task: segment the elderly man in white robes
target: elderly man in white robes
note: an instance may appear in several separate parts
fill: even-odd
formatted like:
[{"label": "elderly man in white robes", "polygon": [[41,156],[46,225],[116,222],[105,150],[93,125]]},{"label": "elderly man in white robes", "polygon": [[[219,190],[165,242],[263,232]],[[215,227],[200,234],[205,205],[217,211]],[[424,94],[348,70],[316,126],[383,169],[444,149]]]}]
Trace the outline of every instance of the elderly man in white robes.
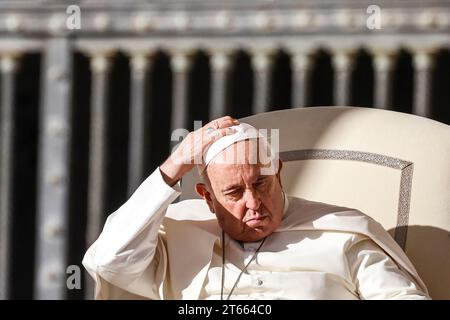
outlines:
[{"label": "elderly man in white robes", "polygon": [[[267,140],[253,127],[230,117],[222,117],[189,134],[163,164],[150,175],[118,210],[109,216],[101,234],[85,255],[83,264],[96,283],[95,299],[429,299],[426,287],[403,251],[379,224],[359,211],[289,196],[284,193],[280,176],[283,164],[274,154],[261,152],[269,146]],[[187,200],[171,204],[180,194],[179,180],[197,165],[204,181],[196,185],[196,191],[203,199]]]}]

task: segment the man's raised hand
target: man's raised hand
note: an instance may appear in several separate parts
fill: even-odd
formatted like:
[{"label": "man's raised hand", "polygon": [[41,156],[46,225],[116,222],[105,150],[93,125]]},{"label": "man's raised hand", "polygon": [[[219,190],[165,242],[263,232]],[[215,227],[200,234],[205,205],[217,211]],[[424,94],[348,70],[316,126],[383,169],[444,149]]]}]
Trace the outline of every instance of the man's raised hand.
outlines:
[{"label": "man's raised hand", "polygon": [[187,173],[197,164],[201,164],[203,160],[203,154],[205,149],[216,140],[226,135],[234,133],[234,132],[230,127],[239,124],[239,121],[229,116],[225,116],[220,118],[213,120],[201,128],[198,129],[189,133],[184,140],[180,143],[178,147],[160,167],[160,170],[164,180],[168,185],[173,186]]}]

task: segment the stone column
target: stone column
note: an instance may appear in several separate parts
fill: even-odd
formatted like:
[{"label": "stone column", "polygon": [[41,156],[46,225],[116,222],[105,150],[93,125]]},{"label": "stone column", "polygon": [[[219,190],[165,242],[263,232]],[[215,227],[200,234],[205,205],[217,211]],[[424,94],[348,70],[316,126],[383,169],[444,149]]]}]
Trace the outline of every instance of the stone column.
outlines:
[{"label": "stone column", "polygon": [[[91,96],[90,142],[89,149],[89,162],[87,227],[86,236],[87,246],[90,246],[98,237],[102,228],[105,213],[106,163],[107,141],[108,137],[107,132],[109,82],[111,58],[109,53],[92,53],[91,58],[92,85]],[[90,277],[86,274],[86,280],[85,295],[87,299],[91,299],[94,295],[94,283]]]},{"label": "stone column", "polygon": [[63,38],[53,38],[47,41],[43,59],[43,82],[41,108],[40,113],[38,163],[37,213],[36,270],[34,292],[34,299],[64,299],[66,295],[66,274],[68,251],[68,235],[70,168],[71,125],[72,65],[72,48],[70,40]]},{"label": "stone column", "polygon": [[211,55],[211,77],[212,81],[211,88],[210,119],[215,119],[223,116],[227,114],[228,97],[228,93],[229,75],[231,64],[231,56],[229,52],[221,51],[213,51]]},{"label": "stone column", "polygon": [[383,109],[391,109],[392,107],[393,92],[392,89],[392,80],[394,65],[395,53],[386,51],[375,51],[373,61],[375,74],[374,89],[374,104],[376,108]]},{"label": "stone column", "polygon": [[332,61],[334,68],[334,104],[338,106],[346,106],[350,105],[351,101],[351,79],[353,68],[353,51],[347,50],[336,50],[333,55]]},{"label": "stone column", "polygon": [[253,114],[257,114],[269,111],[270,110],[271,84],[271,77],[273,64],[271,52],[267,51],[260,50],[256,51],[252,54],[252,63],[254,74],[254,89]]},{"label": "stone column", "polygon": [[413,62],[414,69],[415,73],[414,82],[413,113],[414,114],[425,117],[431,117],[431,78],[434,61],[434,56],[432,50],[424,50],[418,49],[414,51]]},{"label": "stone column", "polygon": [[293,52],[291,56],[292,80],[293,87],[292,88],[292,107],[305,107],[309,105],[310,91],[309,93],[310,83],[310,75],[312,64],[312,54],[305,52]]},{"label": "stone column", "polygon": [[0,300],[7,300],[10,296],[10,288],[9,283],[11,275],[10,271],[11,251],[11,238],[13,207],[13,195],[14,179],[13,175],[14,169],[14,138],[15,134],[14,121],[14,106],[15,82],[18,63],[17,55],[0,55],[1,88],[0,113],[0,196]]},{"label": "stone column", "polygon": [[134,53],[131,58],[131,89],[129,137],[129,159],[128,182],[128,195],[130,196],[143,180],[144,172],[144,151],[148,141],[147,137],[145,136],[147,124],[147,113],[151,110],[146,110],[149,94],[149,87],[148,83],[149,79],[148,71],[151,66],[151,58],[149,54],[141,53]]},{"label": "stone column", "polygon": [[172,86],[173,97],[171,123],[171,132],[176,129],[181,128],[186,128],[188,124],[187,121],[189,96],[188,95],[189,84],[188,80],[189,74],[192,64],[191,57],[189,53],[185,51],[175,51],[171,57],[171,64],[173,75],[173,88]]}]

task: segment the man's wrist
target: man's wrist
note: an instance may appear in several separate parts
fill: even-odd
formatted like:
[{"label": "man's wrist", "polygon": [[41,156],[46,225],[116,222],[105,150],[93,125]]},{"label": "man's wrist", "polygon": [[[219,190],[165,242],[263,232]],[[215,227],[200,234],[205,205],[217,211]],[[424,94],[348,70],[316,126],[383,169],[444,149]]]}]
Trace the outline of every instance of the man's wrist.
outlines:
[{"label": "man's wrist", "polygon": [[173,162],[170,157],[159,167],[162,176],[165,183],[171,187],[173,187],[189,170],[182,165],[177,164],[173,163]]},{"label": "man's wrist", "polygon": [[168,186],[172,187],[180,180],[171,177],[167,174],[164,171],[161,167],[159,169],[162,177],[164,181]]}]

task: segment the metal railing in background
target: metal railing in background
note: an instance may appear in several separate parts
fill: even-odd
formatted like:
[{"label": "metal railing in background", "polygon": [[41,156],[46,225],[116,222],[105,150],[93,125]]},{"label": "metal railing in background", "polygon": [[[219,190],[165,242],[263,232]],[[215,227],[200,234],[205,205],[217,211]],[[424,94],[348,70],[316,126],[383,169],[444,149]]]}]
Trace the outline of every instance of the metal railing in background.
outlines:
[{"label": "metal railing in background", "polygon": [[[231,74],[237,52],[247,52],[253,73],[253,97],[252,114],[271,110],[271,94],[274,83],[273,74],[276,52],[283,51],[290,57],[292,107],[311,107],[312,76],[318,52],[327,51],[333,70],[333,102],[337,105],[350,105],[352,101],[352,80],[357,52],[362,49],[369,53],[373,64],[373,107],[387,109],[393,107],[393,79],[398,53],[406,49],[412,58],[413,78],[414,83],[412,113],[430,118],[433,111],[431,107],[433,63],[436,53],[449,48],[450,6],[445,0],[428,3],[410,1],[394,2],[378,0],[381,17],[381,29],[369,29],[367,22],[372,13],[368,13],[369,1],[320,1],[247,1],[243,3],[235,1],[131,1],[125,5],[118,1],[105,2],[89,1],[27,1],[0,3],[1,118],[0,191],[0,299],[11,298],[11,235],[13,216],[17,216],[12,202],[14,154],[15,73],[25,52],[38,52],[42,54],[42,86],[40,92],[38,154],[37,175],[36,250],[35,265],[28,268],[35,273],[34,299],[62,299],[67,296],[66,273],[68,254],[69,194],[75,192],[87,193],[87,212],[86,243],[80,244],[84,249],[96,239],[104,222],[107,167],[108,122],[111,69],[117,52],[124,53],[128,58],[130,67],[129,148],[120,155],[128,158],[128,195],[132,193],[144,177],[144,154],[149,145],[145,113],[151,102],[150,96],[158,93],[149,91],[155,56],[162,51],[169,57],[172,79],[172,104],[170,130],[188,126],[189,117],[190,79],[195,53],[200,50],[208,54],[210,75],[210,119],[229,113]],[[76,51],[89,58],[91,75],[89,168],[87,190],[70,190],[71,119],[72,112],[77,106],[71,104],[73,91],[73,55]],[[67,7],[79,3],[82,28],[73,30],[67,28]],[[87,281],[86,297],[92,297],[92,283]],[[448,109],[447,104],[438,107]]]}]

